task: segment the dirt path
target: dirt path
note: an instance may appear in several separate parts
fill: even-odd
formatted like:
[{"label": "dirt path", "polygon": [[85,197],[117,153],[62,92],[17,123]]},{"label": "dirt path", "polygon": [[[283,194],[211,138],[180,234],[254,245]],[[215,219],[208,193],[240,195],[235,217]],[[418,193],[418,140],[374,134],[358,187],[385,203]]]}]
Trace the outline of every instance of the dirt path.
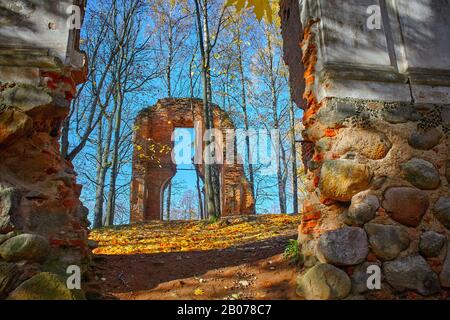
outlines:
[{"label": "dirt path", "polygon": [[95,266],[93,270],[96,277],[87,284],[85,289],[90,298],[114,298],[128,300],[133,300],[222,299],[298,299],[295,292],[296,267],[290,264],[283,258],[282,254],[289,240],[297,238],[294,230],[290,234],[226,249],[204,251],[125,255],[98,255],[94,257]]}]

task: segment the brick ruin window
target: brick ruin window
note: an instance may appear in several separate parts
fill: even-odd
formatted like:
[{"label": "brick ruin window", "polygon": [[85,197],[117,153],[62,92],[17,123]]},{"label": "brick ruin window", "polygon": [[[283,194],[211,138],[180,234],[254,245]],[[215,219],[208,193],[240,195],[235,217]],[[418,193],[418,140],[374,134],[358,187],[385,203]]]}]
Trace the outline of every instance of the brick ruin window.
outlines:
[{"label": "brick ruin window", "polygon": [[[156,105],[141,111],[136,119],[135,130],[133,164],[133,176],[131,186],[131,222],[158,220],[162,218],[163,198],[164,190],[169,182],[176,174],[177,166],[172,160],[172,150],[174,146],[172,139],[172,134],[176,128],[194,128],[195,123],[199,123],[201,132],[204,132],[203,111],[202,101],[197,99],[162,99]],[[254,214],[255,210],[254,201],[249,182],[245,176],[243,164],[224,164],[220,166],[221,194],[221,216],[228,216]],[[234,125],[228,115],[217,106],[213,105],[214,121],[214,127],[220,130],[233,129]],[[202,135],[196,134],[196,150],[203,150]],[[199,164],[200,176],[203,169]]]}]

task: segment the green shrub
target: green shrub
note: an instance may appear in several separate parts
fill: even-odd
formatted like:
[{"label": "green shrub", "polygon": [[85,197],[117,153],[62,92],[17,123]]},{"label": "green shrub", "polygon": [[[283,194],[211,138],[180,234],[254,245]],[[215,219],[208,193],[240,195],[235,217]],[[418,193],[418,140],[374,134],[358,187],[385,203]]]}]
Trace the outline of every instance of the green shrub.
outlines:
[{"label": "green shrub", "polygon": [[296,264],[300,261],[300,257],[299,246],[298,240],[295,240],[291,239],[284,252],[284,258],[292,263]]}]

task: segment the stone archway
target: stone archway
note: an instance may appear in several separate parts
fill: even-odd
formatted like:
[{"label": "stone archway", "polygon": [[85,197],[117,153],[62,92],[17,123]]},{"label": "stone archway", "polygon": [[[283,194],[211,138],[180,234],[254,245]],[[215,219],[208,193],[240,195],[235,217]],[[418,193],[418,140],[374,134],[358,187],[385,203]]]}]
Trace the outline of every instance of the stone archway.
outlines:
[{"label": "stone archway", "polygon": [[[162,198],[165,186],[176,173],[176,164],[173,163],[170,151],[173,147],[172,134],[175,128],[194,128],[195,123],[201,124],[196,128],[195,150],[197,155],[203,151],[202,135],[204,131],[203,110],[203,102],[198,99],[162,99],[156,105],[141,111],[137,117],[135,124],[134,152],[133,159],[133,175],[131,185],[131,222],[161,219]],[[221,216],[246,215],[255,213],[254,201],[250,185],[245,175],[243,164],[229,164],[225,163],[220,165],[221,187]],[[226,113],[217,106],[213,104],[214,122],[215,128],[221,130],[225,141],[227,129],[234,129],[234,124]],[[199,164],[198,168],[201,176],[202,168]],[[224,156],[226,152],[226,146],[223,151]],[[228,142],[224,142],[225,147]]]}]

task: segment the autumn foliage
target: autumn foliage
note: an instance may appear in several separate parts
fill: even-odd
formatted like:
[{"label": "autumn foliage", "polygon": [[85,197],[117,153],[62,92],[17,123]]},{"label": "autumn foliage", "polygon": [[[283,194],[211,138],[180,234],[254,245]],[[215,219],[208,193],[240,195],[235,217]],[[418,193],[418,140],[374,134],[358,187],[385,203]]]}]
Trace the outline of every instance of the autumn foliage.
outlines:
[{"label": "autumn foliage", "polygon": [[179,221],[163,222],[157,221],[126,226],[97,229],[91,233],[91,239],[99,242],[99,247],[93,251],[97,254],[115,255],[122,254],[148,254],[166,252],[179,252],[222,249],[279,236],[296,229],[300,222],[300,216],[284,215],[262,215],[249,218],[231,218],[213,223],[205,221]]}]

